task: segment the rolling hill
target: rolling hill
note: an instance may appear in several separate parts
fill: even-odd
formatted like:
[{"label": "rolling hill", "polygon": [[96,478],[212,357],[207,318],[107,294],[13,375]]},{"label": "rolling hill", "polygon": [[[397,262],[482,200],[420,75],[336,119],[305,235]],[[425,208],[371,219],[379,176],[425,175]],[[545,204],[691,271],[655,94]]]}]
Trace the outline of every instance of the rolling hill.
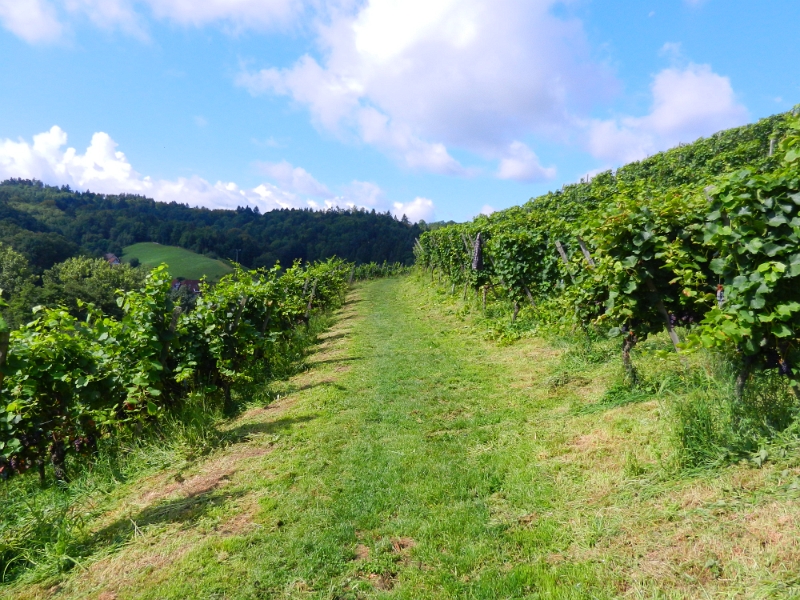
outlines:
[{"label": "rolling hill", "polygon": [[233,270],[231,266],[225,262],[208,257],[177,246],[171,246],[150,242],[144,242],[125,247],[122,260],[129,263],[133,258],[137,258],[143,266],[151,268],[166,263],[172,276],[176,278],[193,279],[200,279],[205,276],[212,281],[217,281],[223,276]]}]

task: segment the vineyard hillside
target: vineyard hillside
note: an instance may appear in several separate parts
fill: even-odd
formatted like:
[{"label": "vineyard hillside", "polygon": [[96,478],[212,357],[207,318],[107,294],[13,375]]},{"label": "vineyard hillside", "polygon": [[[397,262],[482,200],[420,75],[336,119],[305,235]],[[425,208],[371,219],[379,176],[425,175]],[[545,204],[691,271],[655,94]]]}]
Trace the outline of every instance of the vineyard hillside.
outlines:
[{"label": "vineyard hillside", "polygon": [[680,380],[680,367],[642,364],[642,376],[667,381],[658,390],[631,392],[618,387],[619,367],[610,343],[575,344],[563,339],[525,337],[510,345],[487,339],[492,327],[479,303],[451,295],[449,285],[432,285],[425,275],[358,283],[310,351],[299,374],[269,384],[234,418],[219,421],[205,436],[184,423],[160,443],[125,444],[125,456],[104,454],[94,469],[78,474],[65,490],[53,486],[23,500],[23,477],[6,482],[2,533],[24,557],[10,565],[0,591],[5,598],[117,599],[253,598],[540,598],[569,599],[738,597],[779,599],[797,594],[800,463],[798,438],[789,436],[740,462],[712,469],[684,470],[676,461],[674,407],[711,391],[713,382]]},{"label": "vineyard hillside", "polygon": [[[800,598],[800,271],[800,116],[790,112],[679,147],[471,222],[430,226],[414,240],[415,263],[332,259],[234,271],[197,286],[174,286],[167,265],[147,269],[76,255],[37,274],[25,255],[0,243],[0,571],[0,596],[17,599],[473,598],[590,599],[635,598]],[[139,248],[162,254],[170,248],[152,244]]]}]

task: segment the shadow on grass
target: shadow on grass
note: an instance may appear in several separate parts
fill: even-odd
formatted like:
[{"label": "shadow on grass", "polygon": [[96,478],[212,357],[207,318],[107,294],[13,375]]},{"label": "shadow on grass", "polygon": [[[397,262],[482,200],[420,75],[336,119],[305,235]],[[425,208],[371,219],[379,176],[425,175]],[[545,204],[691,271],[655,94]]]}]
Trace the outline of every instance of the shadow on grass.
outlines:
[{"label": "shadow on grass", "polygon": [[310,360],[308,366],[312,368],[319,365],[329,364],[346,363],[359,361],[364,360],[363,357],[344,357],[340,358],[332,358],[318,361]]},{"label": "shadow on grass", "polygon": [[619,383],[612,385],[598,402],[590,404],[584,404],[573,408],[571,412],[575,415],[583,415],[600,413],[608,410],[632,404],[642,403],[653,399],[654,390],[647,386],[633,386],[623,383]]},{"label": "shadow on grass", "polygon": [[316,416],[301,416],[299,417],[287,417],[267,422],[245,423],[227,432],[228,439],[234,443],[238,443],[248,441],[253,435],[264,434],[273,434],[290,428],[298,424],[306,423],[316,419]]},{"label": "shadow on grass", "polygon": [[124,544],[141,533],[141,529],[149,526],[179,523],[185,526],[194,524],[207,514],[211,509],[222,506],[228,502],[242,497],[246,492],[229,492],[213,489],[189,495],[184,497],[162,502],[146,508],[134,515],[121,518],[92,535],[85,543],[81,556],[88,556],[103,546]]},{"label": "shadow on grass", "polygon": [[317,337],[317,343],[324,343],[332,341],[343,338],[351,334],[351,332],[347,331],[343,331],[338,333],[330,335],[323,335]]}]

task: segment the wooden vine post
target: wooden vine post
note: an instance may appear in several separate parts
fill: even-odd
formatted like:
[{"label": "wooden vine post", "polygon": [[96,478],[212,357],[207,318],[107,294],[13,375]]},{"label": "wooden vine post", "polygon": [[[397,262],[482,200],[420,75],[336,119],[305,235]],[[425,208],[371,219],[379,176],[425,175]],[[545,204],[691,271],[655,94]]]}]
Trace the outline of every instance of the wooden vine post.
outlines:
[{"label": "wooden vine post", "polygon": [[594,268],[596,265],[584,241],[580,237],[576,237],[582,252],[586,260],[590,267]]},{"label": "wooden vine post", "polygon": [[[10,331],[4,319],[0,315],[0,389],[1,391],[4,378],[4,367],[7,359],[10,341]],[[3,300],[3,290],[0,288],[0,307],[7,306]]]},{"label": "wooden vine post", "polygon": [[[479,272],[483,271],[484,266],[483,255],[483,248],[482,233],[478,232],[475,241],[472,246],[472,259],[471,266],[473,271]],[[482,307],[485,312],[486,305],[487,285],[482,285]]]},{"label": "wooden vine post", "polygon": [[569,259],[560,241],[556,240],[555,243],[556,248],[562,260],[566,267],[571,281],[574,285],[574,278],[571,271],[569,267]]},{"label": "wooden vine post", "polygon": [[472,269],[479,272],[483,270],[482,236],[481,232],[479,232],[473,245],[472,254]]},{"label": "wooden vine post", "polygon": [[622,358],[625,374],[630,384],[635,386],[638,382],[638,375],[631,359],[631,351],[638,340],[633,331],[627,331],[623,339],[622,350]]},{"label": "wooden vine post", "polygon": [[0,332],[0,388],[2,388],[4,377],[4,367],[7,359],[10,340],[10,331],[6,330]]},{"label": "wooden vine post", "polygon": [[678,345],[680,341],[674,328],[669,314],[651,278],[648,277],[645,281],[648,290],[656,297],[656,308],[664,320],[670,337],[672,341],[675,351],[679,353]]},{"label": "wooden vine post", "polygon": [[308,325],[310,316],[313,302],[317,286],[317,280],[315,279],[313,283],[311,292],[307,306],[305,314],[305,319],[307,327]]},{"label": "wooden vine post", "polygon": [[528,287],[527,285],[523,285],[523,288],[525,292],[532,307],[536,307],[535,302],[532,293]]}]

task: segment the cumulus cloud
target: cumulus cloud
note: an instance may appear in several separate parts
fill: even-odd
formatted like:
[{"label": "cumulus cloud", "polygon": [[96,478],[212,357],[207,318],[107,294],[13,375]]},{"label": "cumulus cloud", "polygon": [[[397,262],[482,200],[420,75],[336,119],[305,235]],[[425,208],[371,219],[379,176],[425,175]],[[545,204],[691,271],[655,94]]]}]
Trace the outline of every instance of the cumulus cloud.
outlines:
[{"label": "cumulus cloud", "polygon": [[501,179],[509,179],[524,182],[534,182],[552,179],[556,174],[556,169],[552,167],[545,168],[541,165],[537,156],[528,146],[521,142],[515,141],[508,148],[506,157],[501,160],[496,176]]},{"label": "cumulus cloud", "polygon": [[414,200],[407,202],[390,202],[384,190],[375,183],[355,180],[342,188],[342,194],[330,202],[336,205],[354,208],[374,209],[380,212],[388,211],[400,218],[404,215],[412,222],[416,222],[422,219],[427,221],[432,219],[435,213],[435,206],[432,200],[418,196]]},{"label": "cumulus cloud", "polygon": [[405,213],[412,220],[429,219],[435,207],[430,199],[419,198],[407,203],[391,203],[382,189],[372,182],[356,181],[343,187],[341,195],[336,195],[304,169],[285,162],[259,164],[260,169],[276,183],[263,183],[252,189],[243,188],[233,182],[210,182],[198,176],[183,177],[172,180],[155,180],[136,171],[124,153],[118,150],[118,144],[105,132],[94,133],[89,145],[83,153],[67,146],[68,136],[59,126],[53,126],[49,131],[33,136],[32,141],[0,139],[0,180],[11,178],[36,179],[52,185],[68,185],[75,189],[110,194],[131,193],[145,195],[161,202],[176,202],[196,206],[233,209],[239,206],[258,207],[262,212],[280,208],[306,208],[323,209],[338,206],[346,207],[373,208],[382,212],[391,209],[398,217]]},{"label": "cumulus cloud", "polygon": [[327,187],[319,182],[310,174],[304,169],[300,167],[294,167],[285,160],[277,163],[258,163],[258,167],[260,171],[274,180],[283,188],[299,194],[322,198],[331,198],[334,196]]},{"label": "cumulus cloud", "polygon": [[226,23],[235,31],[247,29],[261,29],[288,23],[302,11],[305,3],[297,0],[143,0],[157,18],[166,19],[182,25],[200,26],[219,21]]},{"label": "cumulus cloud", "polygon": [[149,17],[174,23],[179,25],[199,27],[219,22],[229,33],[237,33],[244,30],[263,30],[287,26],[303,13],[310,2],[299,0],[0,0],[0,25],[30,43],[52,42],[60,38],[71,17],[84,17],[97,26],[104,29],[119,29],[141,38],[147,38],[147,21]]},{"label": "cumulus cloud", "polygon": [[63,32],[63,28],[52,5],[46,0],[0,0],[0,23],[6,29],[27,42],[33,44],[48,43],[56,41],[60,38]]},{"label": "cumulus cloud", "polygon": [[104,29],[118,28],[137,37],[147,39],[146,26],[144,20],[135,10],[132,2],[128,0],[61,0],[67,12],[73,15],[84,15],[95,25]]},{"label": "cumulus cloud", "polygon": [[117,144],[106,132],[95,133],[86,151],[81,154],[74,148],[64,148],[67,143],[67,134],[55,125],[48,131],[34,136],[32,143],[22,140],[0,140],[0,180],[8,178],[33,178],[57,185],[68,185],[74,188],[108,194],[129,193],[143,194],[165,202],[171,201],[212,208],[234,208],[245,205],[258,206],[262,211],[283,208],[307,206],[307,202],[296,193],[265,183],[253,189],[243,189],[234,183],[217,182],[213,184],[197,176],[172,180],[154,180],[135,171],[125,154],[117,149]]},{"label": "cumulus cloud", "polygon": [[655,75],[651,88],[653,99],[651,112],[643,117],[624,117],[607,120],[595,120],[590,123],[588,146],[594,156],[617,164],[642,159],[648,155],[674,146],[681,142],[689,142],[720,130],[744,124],[749,120],[748,111],[737,99],[728,77],[714,73],[709,65],[690,64],[684,68],[668,68]]},{"label": "cumulus cloud", "polygon": [[351,184],[344,186],[342,195],[339,198],[345,206],[379,209],[385,207],[387,203],[385,192],[375,183],[363,181],[354,180]]},{"label": "cumulus cloud", "polygon": [[392,213],[400,219],[404,214],[411,222],[417,222],[421,220],[429,221],[433,219],[435,214],[435,209],[433,201],[429,199],[421,197],[417,197],[413,201],[405,203],[394,202]]},{"label": "cumulus cloud", "polygon": [[[585,106],[586,98],[606,98],[616,83],[602,67],[590,61],[587,43],[579,21],[552,15],[553,0],[368,0],[354,12],[338,11],[317,33],[323,58],[321,63],[307,54],[288,69],[271,68],[243,72],[236,81],[252,92],[285,95],[307,108],[318,127],[376,146],[410,168],[462,175],[471,173],[451,157],[449,147],[463,148],[488,158],[502,157],[513,141],[523,134],[565,135],[572,122],[571,112]],[[510,162],[498,172],[514,171]]]}]

